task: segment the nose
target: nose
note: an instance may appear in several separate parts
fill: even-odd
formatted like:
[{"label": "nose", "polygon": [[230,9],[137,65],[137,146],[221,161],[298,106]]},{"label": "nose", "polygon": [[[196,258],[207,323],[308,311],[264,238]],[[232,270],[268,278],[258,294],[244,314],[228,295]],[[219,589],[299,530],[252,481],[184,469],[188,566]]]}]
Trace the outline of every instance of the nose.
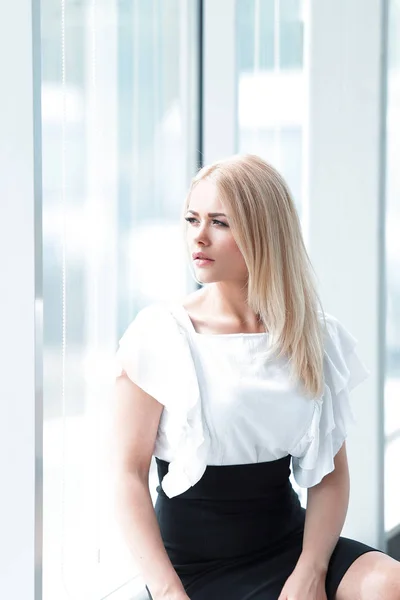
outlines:
[{"label": "nose", "polygon": [[209,245],[209,237],[207,229],[207,225],[204,223],[203,225],[199,225],[195,230],[194,237],[194,242],[199,243],[197,244]]}]

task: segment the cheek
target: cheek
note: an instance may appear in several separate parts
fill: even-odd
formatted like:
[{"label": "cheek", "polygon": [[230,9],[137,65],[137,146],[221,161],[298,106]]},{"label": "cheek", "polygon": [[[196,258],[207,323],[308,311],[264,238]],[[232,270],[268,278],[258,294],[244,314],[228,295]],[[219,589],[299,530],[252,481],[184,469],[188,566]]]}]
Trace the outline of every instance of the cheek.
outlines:
[{"label": "cheek", "polygon": [[239,248],[236,243],[233,237],[227,241],[226,250],[229,251],[230,254],[233,254],[241,257],[242,255]]},{"label": "cheek", "polygon": [[232,237],[231,239],[227,241],[225,246],[224,247],[224,253],[228,258],[229,256],[229,261],[234,261],[236,265],[240,264],[241,263],[245,264],[244,259],[241,252],[234,239]]}]

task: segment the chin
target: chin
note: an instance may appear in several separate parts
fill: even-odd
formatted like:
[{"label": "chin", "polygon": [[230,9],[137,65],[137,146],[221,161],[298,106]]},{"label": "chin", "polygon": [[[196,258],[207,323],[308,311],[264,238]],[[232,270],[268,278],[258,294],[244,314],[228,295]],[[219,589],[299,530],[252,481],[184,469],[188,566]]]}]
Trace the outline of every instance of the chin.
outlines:
[{"label": "chin", "polygon": [[219,280],[215,278],[216,277],[206,273],[200,271],[195,271],[195,275],[197,280],[203,284],[210,283],[217,281]]},{"label": "chin", "polygon": [[220,278],[213,276],[198,276],[197,279],[204,285],[213,283],[217,283],[224,280],[222,279],[224,278]]}]

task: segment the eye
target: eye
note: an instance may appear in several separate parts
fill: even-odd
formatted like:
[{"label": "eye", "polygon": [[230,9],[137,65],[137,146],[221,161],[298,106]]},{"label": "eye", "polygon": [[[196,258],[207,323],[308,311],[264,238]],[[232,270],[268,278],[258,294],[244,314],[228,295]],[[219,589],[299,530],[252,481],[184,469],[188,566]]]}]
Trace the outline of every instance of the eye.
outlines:
[{"label": "eye", "polygon": [[[228,227],[228,225],[227,224],[216,219],[212,219],[212,222],[222,226],[223,227]],[[185,218],[185,220],[190,223],[192,223],[197,220],[193,217],[189,217]]]}]

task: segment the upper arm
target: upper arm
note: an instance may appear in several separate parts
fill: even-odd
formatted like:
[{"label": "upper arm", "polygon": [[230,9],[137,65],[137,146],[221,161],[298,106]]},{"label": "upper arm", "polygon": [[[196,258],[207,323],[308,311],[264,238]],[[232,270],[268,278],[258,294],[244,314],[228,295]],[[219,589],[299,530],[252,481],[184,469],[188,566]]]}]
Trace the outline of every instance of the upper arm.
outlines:
[{"label": "upper arm", "polygon": [[337,481],[349,480],[349,473],[346,444],[346,441],[344,441],[341,447],[334,457],[334,470],[323,477],[321,481],[316,485],[307,489],[310,494],[315,486],[315,488],[321,487],[328,482],[333,483],[336,485]]},{"label": "upper arm", "polygon": [[334,458],[334,462],[335,468],[334,472],[339,473],[346,473],[348,476],[349,472],[348,461],[347,456],[346,441],[344,441],[340,449],[337,453]]},{"label": "upper arm", "polygon": [[114,400],[114,441],[116,466],[118,473],[133,472],[147,480],[158,428],[164,406],[129,379],[124,371],[116,378]]}]

